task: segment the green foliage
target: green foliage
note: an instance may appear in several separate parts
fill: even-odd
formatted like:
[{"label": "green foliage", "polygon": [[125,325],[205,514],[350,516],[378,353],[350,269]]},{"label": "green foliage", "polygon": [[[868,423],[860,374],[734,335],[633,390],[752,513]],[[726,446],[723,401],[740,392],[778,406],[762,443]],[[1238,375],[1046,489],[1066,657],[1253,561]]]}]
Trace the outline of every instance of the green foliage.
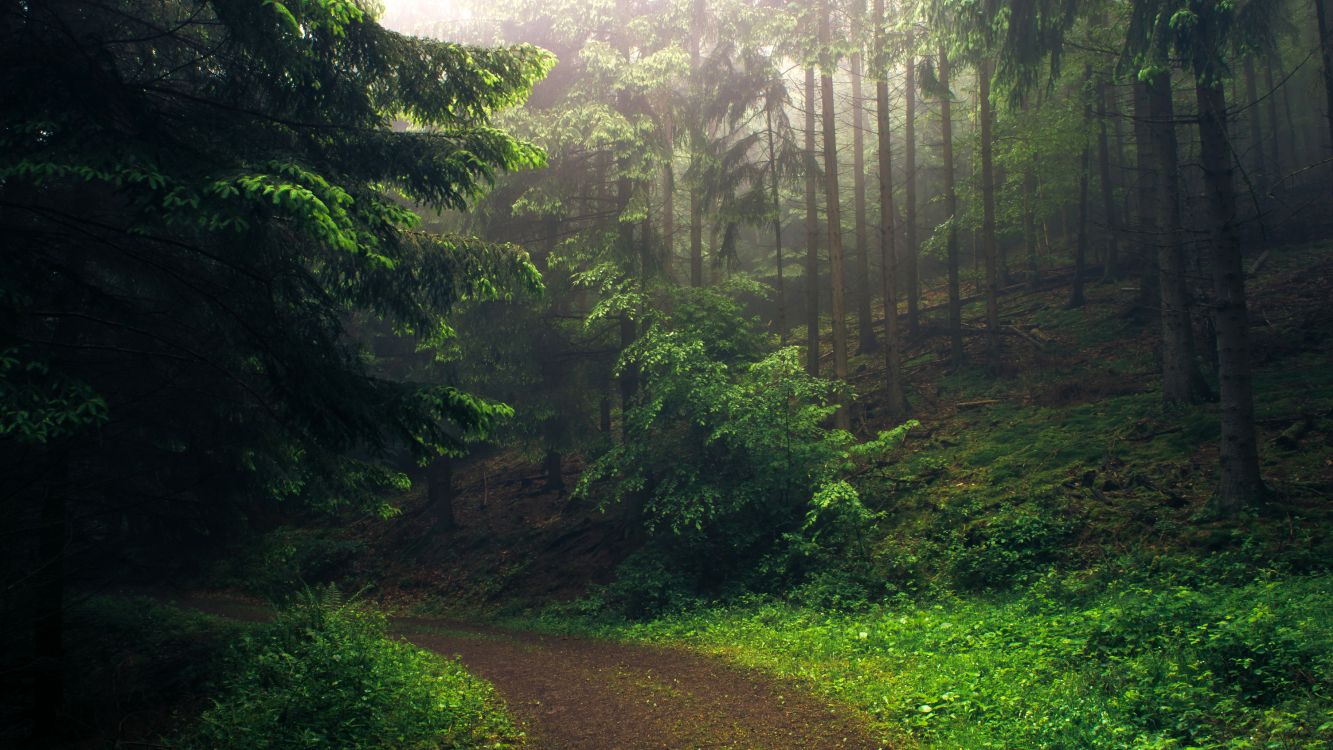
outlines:
[{"label": "green foliage", "polygon": [[[883,461],[905,435],[905,426],[860,446],[850,434],[824,426],[834,412],[838,385],[805,374],[797,348],[783,349],[755,360],[755,324],[740,317],[740,308],[717,291],[695,291],[679,297],[671,314],[655,321],[622,357],[620,369],[634,368],[640,382],[638,398],[625,415],[626,437],[587,467],[578,492],[629,504],[658,543],[671,570],[694,590],[711,590],[740,573],[756,586],[769,589],[798,574],[801,560],[859,537],[872,518],[848,478],[858,465]],[[659,606],[670,598],[647,571],[627,570],[626,575],[652,584],[646,594]]]},{"label": "green foliage", "polygon": [[283,601],[303,587],[339,583],[351,574],[351,564],[364,552],[365,542],[358,538],[317,528],[282,527],[249,540],[245,546],[229,555],[216,566],[209,578],[209,585],[224,588],[237,588],[270,601]]},{"label": "green foliage", "polygon": [[214,704],[179,742],[181,748],[224,749],[333,747],[348,750],[419,748],[514,748],[520,736],[506,718],[492,688],[454,663],[387,636],[384,615],[348,603],[328,591],[306,593],[304,599],[281,611],[274,622],[247,636],[235,650]]},{"label": "green foliage", "polygon": [[950,596],[933,601],[893,601],[856,612],[840,612],[750,601],[731,608],[698,611],[644,624],[601,630],[636,639],[690,644],[805,682],[831,698],[846,701],[870,713],[885,732],[898,735],[902,745],[932,748],[1327,748],[1330,728],[1329,690],[1333,688],[1333,621],[1324,615],[1333,607],[1333,581],[1326,577],[1261,578],[1238,584],[1208,582],[1209,573],[1193,585],[1116,568],[1099,575],[1045,576],[1026,590],[997,599]]}]

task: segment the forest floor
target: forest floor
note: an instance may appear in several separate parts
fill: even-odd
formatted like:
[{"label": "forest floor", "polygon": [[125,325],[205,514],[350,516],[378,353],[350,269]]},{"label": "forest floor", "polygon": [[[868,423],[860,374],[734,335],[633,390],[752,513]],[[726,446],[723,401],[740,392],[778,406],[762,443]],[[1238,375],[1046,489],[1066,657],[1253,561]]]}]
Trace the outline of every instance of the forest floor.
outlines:
[{"label": "forest floor", "polygon": [[[621,644],[571,636],[529,633],[454,620],[414,617],[393,619],[393,630],[419,647],[459,660],[470,672],[491,682],[505,699],[513,717],[522,724],[533,750],[684,750],[689,749],[864,750],[887,746],[872,738],[865,719],[854,710],[812,696],[793,683],[682,649]],[[176,604],[232,619],[261,622],[271,616],[269,608],[247,600],[211,597],[177,597]]]}]

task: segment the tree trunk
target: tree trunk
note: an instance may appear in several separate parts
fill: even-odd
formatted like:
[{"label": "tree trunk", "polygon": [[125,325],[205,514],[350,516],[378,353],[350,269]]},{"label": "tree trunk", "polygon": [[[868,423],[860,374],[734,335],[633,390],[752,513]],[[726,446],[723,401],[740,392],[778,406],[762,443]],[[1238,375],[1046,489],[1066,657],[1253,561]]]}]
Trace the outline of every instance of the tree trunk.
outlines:
[{"label": "tree trunk", "polygon": [[[838,174],[836,124],[832,73],[830,0],[821,2],[820,30],[821,52],[821,86],[827,232],[830,264],[832,300],[831,304],[834,374],[838,381],[845,382],[847,377],[847,334],[845,322],[844,267]],[[839,395],[839,408],[835,415],[835,427],[850,430],[850,413],[844,396]]]},{"label": "tree trunk", "polygon": [[1328,123],[1329,143],[1333,148],[1333,42],[1330,38],[1330,31],[1328,21],[1327,0],[1313,0],[1316,9],[1321,53],[1323,79],[1326,101],[1326,118]]},{"label": "tree trunk", "polygon": [[1269,166],[1265,164],[1266,156],[1265,139],[1260,107],[1257,79],[1252,55],[1246,55],[1243,62],[1243,70],[1247,96],[1246,117],[1250,138],[1252,174],[1251,181],[1257,191],[1262,193],[1267,191],[1269,183]]},{"label": "tree trunk", "polygon": [[[901,417],[908,409],[902,377],[901,356],[898,329],[895,229],[896,210],[894,204],[890,114],[887,69],[876,70],[876,98],[880,207],[880,244],[885,315],[885,408],[890,418]],[[883,60],[884,41],[883,36],[884,0],[874,0],[873,17],[875,32],[875,60]]]},{"label": "tree trunk", "polygon": [[[917,231],[917,163],[915,123],[917,101],[915,59],[910,56],[907,61],[905,88],[905,134],[905,209],[905,266],[902,270],[906,278],[905,290],[907,298],[908,323],[909,335],[916,336],[919,330],[919,303],[920,297],[918,264],[919,250]],[[909,33],[908,40],[909,49],[915,42],[915,36]]]},{"label": "tree trunk", "polygon": [[938,79],[945,93],[940,102],[941,115],[942,149],[946,210],[949,223],[947,234],[948,299],[948,310],[950,333],[950,359],[955,366],[961,365],[965,357],[961,320],[961,298],[959,276],[958,242],[956,222],[958,213],[958,200],[956,188],[951,109],[952,94],[949,90],[949,62],[947,53],[942,47],[939,52]]},{"label": "tree trunk", "polygon": [[1120,224],[1117,214],[1114,198],[1114,178],[1111,166],[1109,137],[1107,120],[1109,88],[1105,77],[1100,77],[1097,86],[1097,101],[1099,126],[1098,139],[1098,153],[1101,193],[1106,226],[1106,243],[1104,269],[1104,278],[1110,280],[1118,278]]},{"label": "tree trunk", "polygon": [[1195,83],[1199,112],[1200,156],[1208,197],[1207,203],[1213,250],[1214,288],[1214,321],[1217,343],[1221,402],[1220,483],[1214,506],[1219,515],[1229,516],[1260,501],[1264,491],[1259,466],[1253,411],[1253,394],[1248,337],[1249,324],[1245,290],[1243,260],[1236,224],[1236,207],[1232,171],[1233,155],[1228,142],[1225,95],[1220,84],[1200,79]]},{"label": "tree trunk", "polygon": [[1136,79],[1132,88],[1134,113],[1133,128],[1136,151],[1135,217],[1136,247],[1140,257],[1140,304],[1144,309],[1160,311],[1161,300],[1159,250],[1164,244],[1164,238],[1158,236],[1159,219],[1157,210],[1159,181],[1156,171],[1161,160],[1156,154],[1151,123],[1150,97],[1148,82]]},{"label": "tree trunk", "polygon": [[64,651],[63,647],[65,570],[67,534],[67,506],[70,483],[68,453],[62,449],[53,452],[52,470],[42,500],[38,538],[38,565],[33,588],[35,616],[33,622],[33,717],[32,738],[37,746],[54,746],[64,731]]},{"label": "tree trunk", "polygon": [[[1272,176],[1281,179],[1284,172],[1283,166],[1278,108],[1279,91],[1275,80],[1274,65],[1271,54],[1265,58],[1264,74],[1267,92],[1266,107],[1270,135],[1268,139],[1270,170]],[[1292,132],[1291,137],[1295,138]]]},{"label": "tree trunk", "polygon": [[[1090,161],[1090,145],[1085,134],[1080,160],[1077,237],[1073,278],[1070,298],[1067,304],[1068,309],[1085,306],[1084,281],[1088,240],[1088,204]],[[1093,107],[1090,99],[1085,99],[1083,120],[1085,129],[1091,125],[1093,114]],[[1091,81],[1092,69],[1090,64],[1085,66],[1084,77],[1085,84]]]},{"label": "tree trunk", "polygon": [[998,252],[996,238],[996,216],[995,179],[993,157],[993,115],[990,95],[991,63],[985,58],[978,66],[978,97],[980,120],[981,189],[983,202],[982,247],[984,259],[987,332],[988,346],[993,363],[998,364],[1001,354],[1000,322],[998,309],[999,281]]},{"label": "tree trunk", "polygon": [[1037,195],[1037,183],[1034,163],[1029,160],[1024,164],[1023,184],[1023,235],[1027,253],[1029,284],[1035,286],[1039,281],[1040,273],[1037,249],[1038,241],[1035,217],[1035,206]]},{"label": "tree trunk", "polygon": [[690,194],[691,235],[690,275],[692,287],[702,287],[704,283],[703,276],[703,212],[699,186],[692,186]]},{"label": "tree trunk", "polygon": [[545,453],[543,459],[543,472],[546,478],[545,489],[552,491],[563,491],[565,487],[562,468],[562,455],[558,450],[548,449]]},{"label": "tree trunk", "polygon": [[1169,71],[1159,71],[1143,84],[1148,110],[1145,120],[1150,143],[1149,158],[1153,160],[1151,189],[1145,203],[1154,213],[1158,242],[1158,257],[1162,336],[1163,396],[1166,402],[1195,403],[1206,397],[1208,388],[1198,367],[1188,291],[1181,211],[1182,200],[1171,79]]},{"label": "tree trunk", "polygon": [[674,157],[674,124],[672,115],[668,113],[665,118],[664,129],[665,153],[662,171],[663,208],[662,267],[668,279],[675,279],[675,223],[674,194],[675,182],[673,161]]},{"label": "tree trunk", "polygon": [[[851,72],[853,119],[853,141],[854,227],[856,247],[856,271],[857,277],[855,285],[858,326],[858,350],[862,353],[872,352],[879,346],[874,333],[872,314],[867,221],[867,193],[865,176],[864,135],[866,124],[864,114],[862,56],[859,50],[850,57]],[[860,39],[859,30],[853,30],[853,39]]]},{"label": "tree trunk", "polygon": [[779,186],[772,117],[772,112],[769,108],[766,112],[766,125],[771,191],[771,199],[774,212],[773,225],[775,244],[777,323],[781,345],[786,345],[788,333],[787,323],[782,236],[782,222]]},{"label": "tree trunk", "polygon": [[816,98],[815,72],[813,67],[806,69],[804,105],[805,109],[805,131],[804,135],[805,157],[805,216],[806,250],[805,282],[806,286],[806,371],[813,376],[820,375],[819,322],[819,245],[817,187],[817,176],[818,170],[816,157],[815,120]]},{"label": "tree trunk", "polygon": [[445,532],[454,530],[458,526],[454,507],[453,468],[454,458],[447,456],[440,456],[433,460],[427,470],[427,500],[430,512],[436,519],[431,532]]}]

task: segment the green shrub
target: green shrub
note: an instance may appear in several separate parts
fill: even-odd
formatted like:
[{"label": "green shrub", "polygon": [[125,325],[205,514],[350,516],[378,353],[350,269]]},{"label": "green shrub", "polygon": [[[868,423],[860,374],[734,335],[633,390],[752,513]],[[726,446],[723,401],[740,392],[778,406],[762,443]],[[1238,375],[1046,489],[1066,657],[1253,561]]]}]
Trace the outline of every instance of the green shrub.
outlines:
[{"label": "green shrub", "polygon": [[385,616],[358,606],[342,604],[324,596],[309,596],[281,611],[274,622],[244,640],[232,658],[215,703],[181,743],[184,747],[212,750],[327,747],[342,750],[379,749],[513,747],[517,737],[490,685],[468,674],[460,665],[386,636]]},{"label": "green shrub", "polygon": [[339,577],[345,574],[351,564],[364,550],[365,542],[359,539],[339,537],[324,529],[282,527],[258,537],[237,553],[227,558],[213,574],[211,583],[218,586],[239,588],[250,594],[278,602],[306,586],[340,583]]}]

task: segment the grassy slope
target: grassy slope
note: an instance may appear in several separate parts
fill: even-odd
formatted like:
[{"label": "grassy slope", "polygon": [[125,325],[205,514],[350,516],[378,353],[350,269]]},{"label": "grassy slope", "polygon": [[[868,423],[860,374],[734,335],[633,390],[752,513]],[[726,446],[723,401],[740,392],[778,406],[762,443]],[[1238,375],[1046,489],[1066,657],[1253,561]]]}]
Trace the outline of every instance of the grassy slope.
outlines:
[{"label": "grassy slope", "polygon": [[[1152,332],[1125,320],[1120,302],[1133,296],[1116,286],[1094,286],[1088,309],[1064,310],[1062,292],[1007,300],[1007,317],[1047,345],[1009,337],[1009,363],[997,374],[977,365],[951,374],[938,366],[943,350],[911,351],[916,407],[926,425],[899,460],[866,476],[867,500],[881,512],[878,540],[848,576],[822,578],[786,602],[754,600],[635,624],[545,622],[619,637],[689,645],[810,682],[812,688],[867,710],[906,747],[971,748],[1333,747],[1333,577],[1328,573],[1333,486],[1333,342],[1326,290],[1332,265],[1324,247],[1278,251],[1253,286],[1254,343],[1264,471],[1273,495],[1263,508],[1233,522],[1208,520],[1207,502],[1215,480],[1215,405],[1166,409],[1157,396]],[[875,358],[854,359],[863,392],[877,379]],[[1296,445],[1280,446],[1282,433],[1308,418],[1309,430]],[[873,395],[866,402],[867,428],[877,428]]]}]

